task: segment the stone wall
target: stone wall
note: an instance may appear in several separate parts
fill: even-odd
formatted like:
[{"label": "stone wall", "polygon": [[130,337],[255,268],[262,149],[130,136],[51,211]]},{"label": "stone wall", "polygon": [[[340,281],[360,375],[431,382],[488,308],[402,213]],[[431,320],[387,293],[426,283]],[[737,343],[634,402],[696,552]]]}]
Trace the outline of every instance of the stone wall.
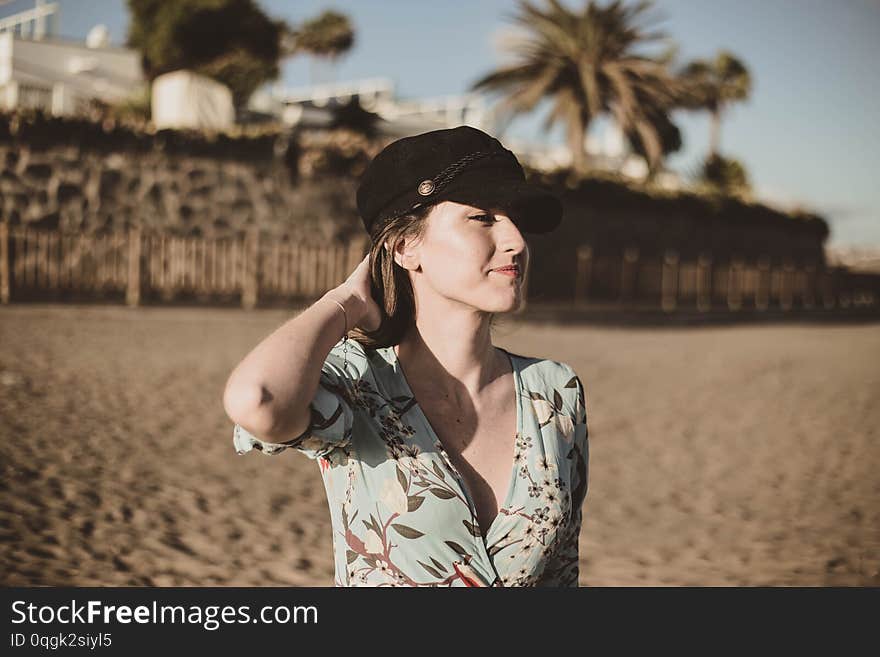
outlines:
[{"label": "stone wall", "polygon": [[38,119],[27,121],[16,115],[0,116],[0,219],[11,224],[89,233],[126,229],[133,226],[170,235],[215,237],[240,236],[255,224],[266,239],[281,238],[310,243],[334,241],[365,234],[354,204],[356,183],[350,171],[364,165],[368,153],[355,135],[337,135],[331,146],[317,138],[292,140],[282,132],[254,138],[212,139],[170,131],[142,135],[121,128],[68,120]]}]

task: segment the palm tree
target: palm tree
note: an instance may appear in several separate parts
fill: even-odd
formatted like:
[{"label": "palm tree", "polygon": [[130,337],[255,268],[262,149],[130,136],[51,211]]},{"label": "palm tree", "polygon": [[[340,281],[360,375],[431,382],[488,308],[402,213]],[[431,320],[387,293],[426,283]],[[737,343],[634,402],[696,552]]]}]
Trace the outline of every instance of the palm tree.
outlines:
[{"label": "palm tree", "polygon": [[[354,31],[349,19],[346,15],[327,9],[315,18],[305,21],[297,28],[289,29],[282,39],[282,47],[285,55],[292,55],[300,53],[305,53],[315,58],[319,57],[328,58],[332,64],[341,55],[349,51],[354,43]],[[314,70],[309,73],[314,78]]]},{"label": "palm tree", "polygon": [[707,160],[715,159],[719,151],[721,115],[729,104],[747,99],[751,90],[751,77],[745,65],[731,53],[721,50],[712,61],[694,60],[682,69],[680,76],[689,89],[682,106],[692,109],[708,110],[711,114],[709,154]]},{"label": "palm tree", "polygon": [[[575,170],[584,173],[588,165],[585,139],[592,120],[608,112],[624,132],[637,135],[651,170],[655,171],[661,164],[664,150],[660,130],[666,122],[657,120],[658,113],[668,118],[668,111],[677,101],[681,86],[668,68],[676,50],[666,34],[639,24],[643,13],[652,6],[651,0],[643,0],[631,8],[616,0],[603,7],[590,0],[581,11],[572,11],[556,0],[547,0],[547,6],[541,9],[524,0],[519,1],[519,13],[513,16],[514,23],[524,30],[523,37],[506,46],[516,58],[514,62],[487,75],[473,84],[471,89],[501,93],[504,97],[496,109],[501,118],[532,111],[543,99],[551,98],[553,106],[543,126],[546,131],[559,121],[564,124]],[[653,57],[636,52],[638,48],[659,42],[667,43],[665,54]]]}]

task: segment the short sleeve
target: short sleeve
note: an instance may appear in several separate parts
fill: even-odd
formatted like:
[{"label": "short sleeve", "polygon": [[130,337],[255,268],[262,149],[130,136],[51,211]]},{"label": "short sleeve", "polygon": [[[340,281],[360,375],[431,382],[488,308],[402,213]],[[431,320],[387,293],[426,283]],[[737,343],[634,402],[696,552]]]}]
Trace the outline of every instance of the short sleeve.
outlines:
[{"label": "short sleeve", "polygon": [[261,440],[237,423],[234,428],[234,446],[237,453],[241,455],[255,449],[269,455],[275,455],[289,448],[296,449],[312,459],[328,456],[333,450],[348,446],[351,441],[355,413],[359,405],[358,390],[364,373],[369,365],[362,345],[354,339],[348,339],[345,344],[341,340],[332,347],[322,366],[319,382],[315,395],[310,403],[311,418],[309,427],[301,434],[283,442],[273,443]]},{"label": "short sleeve", "polygon": [[571,472],[571,504],[569,521],[551,558],[546,567],[542,586],[579,587],[579,542],[582,524],[583,508],[588,488],[589,474],[589,446],[585,394],[581,380],[572,370],[565,389],[575,389],[569,404],[565,404],[566,412],[570,412],[574,425],[574,430],[571,448],[569,452]]}]

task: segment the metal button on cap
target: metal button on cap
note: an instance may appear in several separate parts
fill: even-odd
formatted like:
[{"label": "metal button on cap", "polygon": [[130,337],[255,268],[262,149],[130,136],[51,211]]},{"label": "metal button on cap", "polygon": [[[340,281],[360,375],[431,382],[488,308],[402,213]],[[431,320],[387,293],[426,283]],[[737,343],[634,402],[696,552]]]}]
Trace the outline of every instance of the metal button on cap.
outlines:
[{"label": "metal button on cap", "polygon": [[421,182],[418,187],[418,193],[423,196],[428,196],[434,191],[435,187],[434,181],[429,179]]}]

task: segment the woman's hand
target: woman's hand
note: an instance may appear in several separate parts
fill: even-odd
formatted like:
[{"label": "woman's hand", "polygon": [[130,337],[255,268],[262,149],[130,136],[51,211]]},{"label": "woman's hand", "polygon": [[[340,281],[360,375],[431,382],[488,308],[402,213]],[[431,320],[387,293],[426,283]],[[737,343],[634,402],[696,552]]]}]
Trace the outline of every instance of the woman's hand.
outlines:
[{"label": "woman's hand", "polygon": [[381,323],[381,311],[371,294],[371,278],[369,266],[369,254],[367,254],[345,281],[338,287],[346,287],[362,302],[363,312],[356,326],[368,331],[375,331]]}]

